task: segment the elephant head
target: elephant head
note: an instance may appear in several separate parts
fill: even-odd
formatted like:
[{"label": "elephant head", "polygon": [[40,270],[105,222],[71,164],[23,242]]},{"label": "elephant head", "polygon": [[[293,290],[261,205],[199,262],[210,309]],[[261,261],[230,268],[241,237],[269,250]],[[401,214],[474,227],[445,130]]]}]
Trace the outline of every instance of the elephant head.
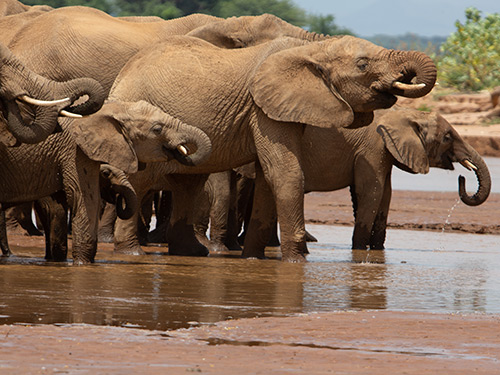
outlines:
[{"label": "elephant head", "polygon": [[118,217],[123,220],[127,220],[131,218],[138,208],[138,199],[134,189],[124,172],[108,164],[102,164],[100,170],[100,181],[101,197],[108,202],[114,204],[116,207],[116,212]]},{"label": "elephant head", "polygon": [[430,92],[436,81],[436,66],[428,56],[421,52],[388,50],[362,39],[349,36],[310,43],[303,42],[303,45],[285,49],[270,55],[258,68],[249,87],[255,102],[270,118],[278,121],[295,122],[322,127],[346,127],[361,119],[357,125],[368,125],[373,118],[374,109],[388,108],[395,104],[398,95],[413,98],[423,96]]},{"label": "elephant head", "polygon": [[174,159],[185,165],[198,165],[207,159],[211,152],[211,142],[207,135],[198,128],[185,124],[162,111],[158,108],[144,101],[132,102],[108,101],[103,106],[101,110],[92,115],[78,119],[67,120],[61,125],[71,132],[76,143],[89,158],[109,164],[128,173],[134,173],[138,170],[139,162],[143,163],[168,161]]},{"label": "elephant head", "polygon": [[207,41],[219,47],[228,49],[237,48],[243,48],[267,42],[282,37],[290,37],[303,40],[312,41],[318,41],[328,39],[333,37],[308,31],[293,25],[271,14],[264,14],[257,16],[249,16],[233,17],[199,27],[187,34]]},{"label": "elephant head", "polygon": [[[106,94],[98,82],[89,78],[81,78],[65,82],[52,81],[42,77],[30,71],[4,46],[0,44],[0,105],[4,119],[10,131],[20,143],[37,143],[42,141],[56,129],[58,115],[73,117],[90,114],[98,110],[103,104]],[[75,101],[86,95],[88,99],[78,105],[73,105]]]},{"label": "elephant head", "polygon": [[459,176],[459,196],[464,203],[471,206],[475,206],[483,203],[489,195],[491,187],[491,178],[485,162],[475,150],[461,138],[454,128],[440,114],[423,112],[412,109],[393,109],[376,116],[377,131],[382,137],[386,147],[396,161],[396,166],[411,173],[428,173],[430,167],[436,167],[449,170],[454,170],[453,162],[458,162],[466,168],[475,172],[478,180],[478,191],[471,197],[465,191],[465,180],[464,176]]}]

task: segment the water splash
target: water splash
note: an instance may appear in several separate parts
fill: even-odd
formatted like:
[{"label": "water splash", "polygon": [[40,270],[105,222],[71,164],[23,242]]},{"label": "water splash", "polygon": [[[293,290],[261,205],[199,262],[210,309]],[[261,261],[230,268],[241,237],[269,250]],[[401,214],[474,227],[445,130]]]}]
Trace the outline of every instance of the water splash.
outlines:
[{"label": "water splash", "polygon": [[446,228],[446,226],[450,224],[450,219],[452,215],[455,208],[459,205],[461,201],[459,197],[454,204],[448,212],[448,214],[444,224],[442,228],[441,233],[444,233]]}]

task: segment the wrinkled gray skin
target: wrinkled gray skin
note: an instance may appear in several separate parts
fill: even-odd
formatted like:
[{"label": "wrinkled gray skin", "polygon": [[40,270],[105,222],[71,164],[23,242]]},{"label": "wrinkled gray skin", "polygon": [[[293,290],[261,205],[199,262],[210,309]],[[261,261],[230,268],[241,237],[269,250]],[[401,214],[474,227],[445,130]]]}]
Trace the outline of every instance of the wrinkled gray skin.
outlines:
[{"label": "wrinkled gray skin", "polygon": [[[491,186],[491,179],[485,162],[473,148],[463,140],[448,122],[439,114],[399,108],[377,112],[373,123],[366,127],[357,129],[343,128],[335,132],[311,127],[305,129],[302,145],[305,192],[314,191],[332,191],[350,186],[355,220],[352,244],[352,249],[383,249],[386,235],[387,218],[391,196],[391,172],[393,165],[411,173],[427,173],[431,167],[453,170],[453,163],[458,162],[471,170],[470,163],[475,166],[479,185],[478,190],[472,197],[460,191],[460,196],[463,202],[469,205],[477,205],[483,203],[488,197]],[[274,216],[272,210],[267,210],[267,219],[262,213],[268,207],[272,207],[272,196],[262,177],[262,171],[257,170],[256,190],[267,192],[255,199],[252,221],[257,217],[260,222],[258,236],[265,236],[271,233]],[[264,248],[260,248],[260,254],[251,254],[264,258]],[[248,235],[255,236],[251,231],[257,228],[251,224]]]},{"label": "wrinkled gray skin", "polygon": [[[185,190],[174,194],[174,203],[169,236],[169,252],[176,254],[204,255],[208,250],[196,246],[194,239],[186,246],[185,241],[194,231],[188,228],[193,221],[193,199],[188,190],[202,189],[206,175],[196,182],[194,175],[182,184],[183,174],[205,174],[227,170],[257,160],[262,164],[266,179],[272,187],[276,199],[281,226],[283,259],[292,262],[304,260],[303,175],[301,168],[300,145],[303,131],[307,126],[331,129],[349,126],[354,122],[356,126],[367,125],[372,119],[374,109],[391,107],[396,101],[396,95],[416,97],[425,95],[433,88],[436,75],[436,67],[426,55],[416,52],[387,50],[361,39],[347,36],[320,42],[310,42],[288,38],[279,39],[253,47],[228,50],[219,48],[198,39],[184,36],[171,38],[168,42],[143,51],[130,60],[117,77],[109,98],[140,98],[148,101],[168,112],[203,129],[212,140],[214,150],[207,162],[195,168],[187,169],[176,165],[148,167],[130,179],[139,197],[152,188],[165,189],[157,183],[163,173],[179,173],[175,179]],[[134,234],[134,224],[117,223],[115,234],[115,245],[124,247],[139,246]],[[246,237],[245,247],[247,256],[261,253],[259,240]],[[178,201],[176,194],[184,196],[184,200]],[[415,82],[422,85],[410,85]]]},{"label": "wrinkled gray skin", "polygon": [[[58,117],[63,109],[78,114],[89,114],[95,112],[102,106],[105,96],[102,88],[96,81],[86,78],[81,78],[64,82],[51,81],[29,70],[4,46],[0,44],[0,137],[4,144],[13,145],[17,141],[25,143],[37,143],[46,138],[48,134],[52,133],[56,126]],[[48,101],[64,99],[68,100],[47,105],[27,104],[25,96],[39,100]],[[89,95],[89,99],[80,105],[72,106],[75,101],[85,95]],[[10,132],[16,139],[12,138]]]},{"label": "wrinkled gray skin", "polygon": [[[136,172],[140,161],[145,163],[171,160],[176,156],[178,145],[195,143],[199,145],[198,151],[191,155],[177,157],[180,161],[190,164],[203,161],[194,156],[203,154],[205,159],[210,152],[210,140],[200,130],[182,123],[149,104],[142,102],[133,103],[107,102],[100,111],[93,115],[61,122],[62,132],[51,135],[45,141],[35,145],[23,145],[13,148],[0,145],[0,160],[9,160],[9,163],[0,163],[0,176],[9,176],[0,187],[0,202],[3,207],[48,196],[63,190],[72,213],[73,247],[72,255],[75,265],[94,262],[97,240],[97,227],[101,203],[99,187],[100,163],[108,163],[128,173]],[[98,126],[100,137],[96,137],[94,126]]]}]

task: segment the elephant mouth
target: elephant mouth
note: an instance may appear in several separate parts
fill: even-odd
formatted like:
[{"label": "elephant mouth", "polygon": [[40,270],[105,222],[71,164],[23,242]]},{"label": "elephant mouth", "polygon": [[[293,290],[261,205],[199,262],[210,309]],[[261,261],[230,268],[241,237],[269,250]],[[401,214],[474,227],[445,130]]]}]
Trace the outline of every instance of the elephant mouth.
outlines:
[{"label": "elephant mouth", "polygon": [[167,157],[167,161],[169,161],[174,159],[180,161],[182,164],[191,153],[189,147],[186,145],[181,144],[174,148],[168,147],[164,145],[162,147],[163,154]]}]

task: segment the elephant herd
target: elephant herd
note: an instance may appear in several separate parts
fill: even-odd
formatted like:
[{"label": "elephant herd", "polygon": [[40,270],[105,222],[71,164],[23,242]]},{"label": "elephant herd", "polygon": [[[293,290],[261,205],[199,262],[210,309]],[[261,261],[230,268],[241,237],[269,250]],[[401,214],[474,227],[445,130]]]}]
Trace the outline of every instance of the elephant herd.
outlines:
[{"label": "elephant herd", "polygon": [[[250,165],[254,169],[252,210],[248,222],[242,256],[262,258],[277,218],[279,225],[283,261],[304,262],[307,253],[304,214],[304,192],[351,188],[355,218],[353,249],[383,249],[391,192],[390,178],[392,165],[412,173],[427,173],[430,167],[453,169],[453,161],[475,171],[479,181],[478,192],[469,197],[460,179],[460,195],[465,204],[478,205],[487,199],[491,182],[485,162],[440,115],[395,107],[397,97],[419,98],[431,92],[437,73],[435,63],[422,52],[386,49],[356,37],[319,35],[300,29],[272,15],[220,18],[199,14],[166,21],[155,17],[113,17],[93,8],[73,6],[55,9],[45,6],[28,7],[15,0],[8,0],[0,9],[0,127],[0,202],[2,210],[33,200],[44,225],[47,259],[66,260],[67,210],[71,212],[73,264],[87,264],[95,260],[103,198],[112,203],[115,251],[142,254],[138,234],[138,219],[153,192],[171,191],[172,207],[166,227],[170,255],[207,255],[209,244],[196,229],[205,207],[210,176]],[[211,189],[211,201],[231,190],[227,178],[227,188]],[[231,198],[220,205],[220,217],[227,219]],[[8,247],[1,241],[3,255],[9,255]]]}]

